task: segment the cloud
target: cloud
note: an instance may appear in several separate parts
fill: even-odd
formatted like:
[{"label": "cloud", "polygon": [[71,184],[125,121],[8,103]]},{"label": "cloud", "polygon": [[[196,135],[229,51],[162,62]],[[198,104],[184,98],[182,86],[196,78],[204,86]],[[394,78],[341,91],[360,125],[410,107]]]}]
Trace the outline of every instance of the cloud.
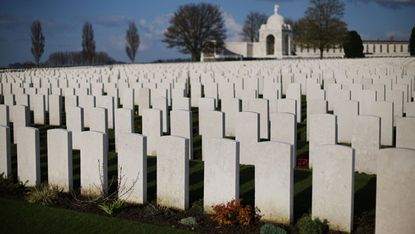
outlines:
[{"label": "cloud", "polygon": [[402,32],[398,31],[390,31],[386,33],[386,35],[388,39],[392,38],[396,40],[408,40],[409,36],[409,34],[407,33]]},{"label": "cloud", "polygon": [[133,19],[129,17],[125,16],[113,15],[111,16],[100,16],[94,17],[90,19],[91,23],[99,25],[106,27],[122,27],[126,25],[128,25],[128,23],[133,21]]},{"label": "cloud", "polygon": [[396,9],[407,6],[415,6],[415,0],[358,0],[358,1],[366,3],[370,2],[374,2],[380,5],[387,7]]},{"label": "cloud", "polygon": [[230,41],[239,41],[240,39],[240,35],[242,31],[242,25],[237,22],[236,22],[235,18],[229,13],[225,12],[223,14],[225,23],[225,27],[227,32],[227,40]]},{"label": "cloud", "polygon": [[142,51],[148,50],[152,48],[156,43],[161,41],[163,39],[164,35],[169,23],[169,19],[171,18],[172,14],[167,14],[165,15],[158,16],[153,19],[154,20],[149,21],[145,19],[140,19],[138,22],[138,26],[140,37],[140,45],[139,50]]}]

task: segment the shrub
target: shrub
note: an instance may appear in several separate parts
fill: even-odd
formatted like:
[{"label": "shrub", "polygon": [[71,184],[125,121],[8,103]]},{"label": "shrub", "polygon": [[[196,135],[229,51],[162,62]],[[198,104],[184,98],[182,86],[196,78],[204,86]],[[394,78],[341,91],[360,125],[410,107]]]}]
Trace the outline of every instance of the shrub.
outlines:
[{"label": "shrub", "polygon": [[4,173],[1,173],[0,176],[0,195],[11,195],[15,196],[18,195],[24,195],[26,188],[24,183],[20,182],[15,183],[13,178],[9,177],[5,178]]},{"label": "shrub", "polygon": [[99,208],[107,214],[111,216],[116,212],[117,212],[121,209],[124,204],[124,202],[120,200],[116,199],[116,200],[109,201],[102,204],[98,205]]},{"label": "shrub", "polygon": [[34,187],[28,194],[26,199],[29,203],[33,203],[38,204],[45,206],[56,204],[59,198],[59,196],[63,191],[63,190],[56,186],[51,186],[43,184],[42,185]]},{"label": "shrub", "polygon": [[174,215],[174,211],[166,207],[160,206],[156,204],[150,203],[148,203],[145,207],[144,209],[145,217],[149,217],[158,216],[163,215],[161,216],[170,217]]},{"label": "shrub", "polygon": [[255,211],[250,205],[242,206],[240,198],[239,200],[233,200],[225,204],[221,204],[213,206],[214,213],[213,218],[218,224],[223,225],[240,225],[247,226],[253,223],[253,221],[259,218],[258,212],[257,208]]},{"label": "shrub", "polygon": [[297,226],[299,233],[300,234],[322,234],[328,232],[328,224],[327,220],[321,221],[318,218],[313,220],[310,216],[306,216],[302,218],[297,222]]},{"label": "shrub", "polygon": [[270,224],[264,224],[260,229],[260,234],[287,234],[286,230],[283,229],[283,228]]}]

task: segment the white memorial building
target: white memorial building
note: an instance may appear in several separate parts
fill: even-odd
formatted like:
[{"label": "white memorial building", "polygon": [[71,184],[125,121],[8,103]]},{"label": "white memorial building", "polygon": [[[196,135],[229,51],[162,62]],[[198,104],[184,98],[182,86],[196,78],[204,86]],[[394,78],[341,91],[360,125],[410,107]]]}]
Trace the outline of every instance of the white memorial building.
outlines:
[{"label": "white memorial building", "polygon": [[[319,49],[305,45],[297,45],[293,39],[293,31],[291,25],[285,23],[284,17],[279,14],[279,6],[276,2],[274,8],[274,14],[269,17],[266,23],[261,26],[259,30],[259,42],[226,42],[224,48],[225,49],[215,50],[215,53],[202,53],[201,61],[230,60],[255,59],[279,59],[291,57],[292,58],[319,58],[320,54]],[[392,40],[388,41],[382,40],[363,40],[364,52],[366,57],[403,57],[410,56],[409,49],[409,41],[396,41]],[[344,52],[341,44],[336,46],[325,48],[324,57],[340,58],[344,57]]]}]

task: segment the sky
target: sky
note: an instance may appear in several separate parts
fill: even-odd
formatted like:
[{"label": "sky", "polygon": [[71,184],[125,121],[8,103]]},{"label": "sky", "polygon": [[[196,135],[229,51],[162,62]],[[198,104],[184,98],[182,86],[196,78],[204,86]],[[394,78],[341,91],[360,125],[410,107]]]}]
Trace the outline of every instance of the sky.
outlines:
[{"label": "sky", "polygon": [[[11,63],[33,61],[31,53],[30,25],[35,20],[40,20],[45,38],[45,51],[40,60],[44,62],[51,53],[59,51],[81,51],[82,25],[88,21],[93,25],[97,51],[104,51],[118,61],[129,62],[125,49],[125,35],[129,22],[134,21],[138,27],[141,43],[135,61],[139,63],[145,63],[160,59],[187,58],[191,56],[180,54],[176,48],[168,49],[163,41],[163,33],[168,26],[169,20],[177,8],[181,5],[189,3],[198,3],[203,1],[178,0],[70,0],[0,0],[1,5],[0,12],[0,67],[4,67]],[[388,39],[392,37],[397,40],[408,40],[412,29],[415,25],[415,0],[344,0],[346,6],[343,20],[347,23],[349,30],[356,30],[365,39]],[[263,13],[269,15],[273,14],[275,1],[271,0],[206,0],[202,2],[218,5],[222,10],[227,31],[227,41],[240,40],[240,33],[247,14],[252,11]],[[303,16],[305,11],[310,4],[308,0],[278,0],[280,14],[286,18],[297,20]]]}]

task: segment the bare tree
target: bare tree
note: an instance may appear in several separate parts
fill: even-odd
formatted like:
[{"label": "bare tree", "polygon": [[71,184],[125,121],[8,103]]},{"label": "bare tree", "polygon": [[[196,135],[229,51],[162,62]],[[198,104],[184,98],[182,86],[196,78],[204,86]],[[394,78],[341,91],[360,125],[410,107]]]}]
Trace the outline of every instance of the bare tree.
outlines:
[{"label": "bare tree", "polygon": [[265,24],[267,20],[267,15],[261,13],[255,12],[250,12],[247,16],[246,20],[245,21],[241,35],[244,41],[251,42],[258,42],[259,40],[259,30],[262,24]]},{"label": "bare tree", "polygon": [[129,23],[129,27],[126,33],[126,42],[127,40],[126,52],[131,61],[131,63],[134,63],[136,55],[137,49],[138,49],[140,44],[140,40],[137,28],[134,22]]},{"label": "bare tree", "polygon": [[296,27],[297,33],[297,39],[300,44],[318,48],[320,52],[320,58],[323,58],[324,49],[333,46],[341,44],[347,32],[347,24],[341,20],[344,14],[344,3],[339,0],[310,0],[311,6],[306,10],[305,15],[302,19],[300,19]]},{"label": "bare tree", "polygon": [[95,54],[95,47],[94,32],[92,26],[89,22],[86,22],[83,27],[82,36],[82,52],[84,59],[87,63],[88,64],[92,64]]},{"label": "bare tree", "polygon": [[44,45],[45,40],[44,36],[42,32],[42,29],[40,21],[37,20],[33,22],[31,26],[31,37],[32,45],[31,52],[35,60],[36,65],[39,66],[40,58],[42,55],[44,51],[44,49],[45,43]]},{"label": "bare tree", "polygon": [[208,47],[214,42],[216,47],[222,47],[226,38],[226,31],[223,16],[218,6],[204,3],[200,3],[198,4],[189,4],[181,6],[178,9],[170,20],[170,25],[164,34],[165,38],[163,42],[167,43],[168,47],[171,48],[175,47],[179,48],[182,53],[191,54],[192,58],[192,61],[200,61],[201,52]]}]

